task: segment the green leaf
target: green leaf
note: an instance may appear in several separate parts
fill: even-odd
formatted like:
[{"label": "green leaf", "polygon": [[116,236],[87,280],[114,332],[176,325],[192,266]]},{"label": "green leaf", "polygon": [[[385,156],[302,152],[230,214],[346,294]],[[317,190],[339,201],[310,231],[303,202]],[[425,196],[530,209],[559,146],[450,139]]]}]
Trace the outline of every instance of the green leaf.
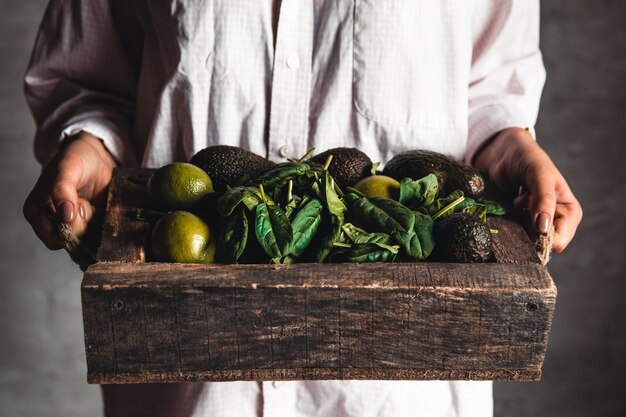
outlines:
[{"label": "green leaf", "polygon": [[487,211],[486,207],[484,205],[480,204],[476,204],[469,206],[465,207],[460,211],[474,215],[479,218],[483,221],[486,221]]},{"label": "green leaf", "polygon": [[364,243],[360,244],[356,244],[349,248],[337,248],[330,257],[330,261],[363,263],[380,262],[385,262],[393,260],[397,251],[395,253],[391,250],[374,243]]},{"label": "green leaf", "polygon": [[359,197],[351,193],[346,195],[346,199],[350,202],[351,214],[353,214],[360,224],[368,229],[393,235],[399,233],[408,234],[413,230],[415,219],[413,212],[405,206],[394,200],[374,197],[370,198],[364,197]]},{"label": "green leaf", "polygon": [[291,224],[293,232],[293,237],[291,245],[290,254],[296,256],[300,256],[309,245],[314,237],[318,229],[321,222],[321,214],[323,210],[323,204],[317,199],[312,199],[300,210],[296,214]]},{"label": "green leaf", "polygon": [[256,206],[255,232],[258,242],[270,258],[277,258],[281,257],[287,253],[292,241],[292,227],[284,211],[278,205],[269,205],[265,203],[261,203]]},{"label": "green leaf", "polygon": [[407,255],[415,259],[421,259],[425,256],[421,246],[420,236],[417,235],[414,229],[416,220],[416,216],[414,212],[395,200],[380,198],[373,198],[359,197],[353,194],[348,194],[345,199],[350,202],[351,213],[363,226],[376,232],[381,232],[391,235],[404,249]]},{"label": "green leaf", "polygon": [[433,229],[434,220],[428,215],[423,214],[419,212],[414,212],[415,219],[414,234],[404,247],[407,255],[417,260],[424,260],[431,254],[435,245]]},{"label": "green leaf", "polygon": [[220,262],[227,263],[237,263],[244,251],[247,243],[249,227],[247,217],[242,209],[236,211],[233,215],[229,217],[221,232],[218,240],[217,257]]},{"label": "green leaf", "polygon": [[370,233],[356,226],[351,223],[345,223],[342,228],[346,236],[354,243],[378,243],[388,245],[392,245],[393,241],[390,235],[385,233],[380,232],[376,233]]},{"label": "green leaf", "polygon": [[434,174],[430,174],[425,177],[417,180],[413,180],[410,178],[404,178],[400,184],[400,194],[399,201],[407,207],[416,208],[426,206],[433,204],[439,193],[439,186],[437,178]]},{"label": "green leaf", "polygon": [[318,263],[323,263],[327,258],[334,248],[334,244],[341,241],[342,233],[342,223],[337,217],[331,216],[332,221],[330,233],[323,237],[320,248],[316,255],[315,260]]},{"label": "green leaf", "polygon": [[218,199],[217,204],[219,214],[225,217],[230,216],[238,205],[242,202],[251,212],[262,200],[259,189],[257,187],[247,186],[238,186],[229,189]]},{"label": "green leaf", "polygon": [[347,208],[337,193],[334,186],[334,182],[330,174],[326,170],[324,173],[323,192],[328,209],[330,213],[336,217],[343,223],[344,219],[344,215],[347,210]]},{"label": "green leaf", "polygon": [[501,204],[499,202],[490,200],[480,199],[477,203],[484,205],[486,210],[487,215],[488,214],[497,215],[505,215],[507,212],[506,208]]},{"label": "green leaf", "polygon": [[286,214],[290,220],[292,216],[296,211],[302,200],[302,198],[296,195],[293,195],[290,201],[286,204],[284,209]]},{"label": "green leaf", "polygon": [[268,188],[276,187],[281,185],[288,181],[288,180],[306,173],[310,169],[308,164],[297,162],[285,162],[276,164],[271,167],[259,175],[254,181],[255,184],[261,184]]},{"label": "green leaf", "polygon": [[461,190],[456,190],[447,196],[436,199],[433,203],[423,208],[423,212],[424,211],[431,216],[440,211],[447,206],[459,198],[465,196]]}]

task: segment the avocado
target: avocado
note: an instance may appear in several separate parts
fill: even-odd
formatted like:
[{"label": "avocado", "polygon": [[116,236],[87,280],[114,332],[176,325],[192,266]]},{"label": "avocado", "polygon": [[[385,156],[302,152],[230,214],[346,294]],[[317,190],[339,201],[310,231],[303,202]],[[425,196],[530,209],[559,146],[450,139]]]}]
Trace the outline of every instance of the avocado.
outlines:
[{"label": "avocado", "polygon": [[433,232],[434,230],[435,248],[431,259],[446,262],[474,263],[485,262],[491,259],[492,254],[491,247],[491,234],[485,222],[472,214],[459,212],[441,218],[435,222]]},{"label": "avocado", "polygon": [[225,145],[215,145],[203,149],[198,152],[191,158],[190,162],[206,171],[211,179],[214,187],[216,191],[224,191],[227,186],[235,186],[244,177],[253,177],[274,163],[258,155],[243,149],[237,147]]},{"label": "avocado", "polygon": [[338,147],[330,149],[311,158],[310,161],[320,164],[325,164],[329,155],[334,156],[328,168],[330,174],[340,187],[352,186],[365,177],[371,175],[373,163],[367,155],[361,151],[355,148]]},{"label": "avocado", "polygon": [[462,163],[437,152],[422,150],[409,150],[396,155],[387,163],[383,170],[383,174],[392,177],[399,181],[407,177],[415,180],[422,178],[431,173],[435,175],[438,179],[440,187],[444,193],[448,194],[458,189],[462,190],[464,195],[469,197],[476,198],[481,196],[484,190],[484,180],[478,171]]}]

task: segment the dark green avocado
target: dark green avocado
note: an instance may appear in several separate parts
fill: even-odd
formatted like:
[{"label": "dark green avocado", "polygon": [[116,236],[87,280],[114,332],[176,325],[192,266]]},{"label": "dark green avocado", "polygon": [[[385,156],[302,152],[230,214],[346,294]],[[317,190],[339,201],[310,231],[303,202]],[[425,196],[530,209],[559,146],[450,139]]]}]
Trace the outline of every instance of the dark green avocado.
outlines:
[{"label": "dark green avocado", "polygon": [[371,175],[371,172],[373,164],[370,158],[363,152],[355,148],[338,147],[330,149],[311,158],[310,161],[324,165],[329,155],[333,155],[333,158],[328,168],[329,173],[338,184],[343,187],[348,186],[352,186],[365,177]]},{"label": "dark green avocado", "polygon": [[485,223],[477,217],[471,214],[463,212],[445,216],[435,222],[434,229],[435,248],[432,259],[447,262],[470,263],[477,263],[489,261],[492,255],[491,246],[491,234],[489,229]]},{"label": "dark green avocado", "polygon": [[244,177],[254,177],[260,172],[272,165],[274,163],[258,155],[238,147],[223,145],[214,145],[206,148],[198,152],[191,158],[190,162],[206,171],[211,179],[215,190],[218,191],[224,191],[227,186],[235,186]]},{"label": "dark green avocado", "polygon": [[439,184],[444,193],[448,194],[458,189],[462,190],[465,196],[476,198],[481,196],[484,190],[484,180],[478,171],[462,163],[437,152],[422,150],[413,150],[400,153],[395,156],[388,162],[383,170],[383,174],[392,177],[399,181],[407,177],[414,179],[420,179],[431,173],[438,177]]}]

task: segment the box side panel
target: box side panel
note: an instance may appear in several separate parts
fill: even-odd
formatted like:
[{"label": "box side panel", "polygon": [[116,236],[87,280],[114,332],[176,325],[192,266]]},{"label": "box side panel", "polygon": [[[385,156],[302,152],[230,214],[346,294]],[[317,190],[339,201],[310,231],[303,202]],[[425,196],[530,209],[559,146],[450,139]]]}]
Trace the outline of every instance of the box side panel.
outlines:
[{"label": "box side panel", "polygon": [[377,379],[393,379],[411,370],[425,379],[438,379],[443,375],[472,378],[508,379],[532,376],[538,377],[545,352],[555,299],[553,288],[519,290],[427,286],[399,287],[300,287],[261,286],[251,287],[196,285],[183,281],[173,281],[170,285],[123,287],[113,285],[83,286],[89,380],[93,382],[114,382],[120,379],[149,382],[168,377],[167,381],[214,380],[236,378],[288,379],[296,375],[314,379],[335,369],[333,378],[354,377],[360,368],[365,376],[376,374]]}]

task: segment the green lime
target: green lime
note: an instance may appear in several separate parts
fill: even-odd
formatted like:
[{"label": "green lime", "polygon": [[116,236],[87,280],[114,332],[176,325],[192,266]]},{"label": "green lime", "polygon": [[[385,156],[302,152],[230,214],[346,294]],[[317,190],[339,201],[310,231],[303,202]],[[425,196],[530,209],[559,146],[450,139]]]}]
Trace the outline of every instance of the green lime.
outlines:
[{"label": "green lime", "polygon": [[191,209],[195,206],[208,194],[213,192],[213,187],[211,179],[205,171],[198,167],[189,163],[173,163],[159,168],[152,176],[147,185],[147,193],[150,199],[161,208],[167,210],[187,210]]},{"label": "green lime", "polygon": [[390,177],[382,175],[372,175],[361,180],[353,187],[367,197],[378,197],[398,200],[399,197],[400,183],[396,180]]},{"label": "green lime", "polygon": [[184,211],[174,211],[166,214],[158,220],[153,229],[151,239],[151,247],[155,260],[163,262],[190,263],[214,263],[216,245],[215,239],[208,225],[194,214]]}]

